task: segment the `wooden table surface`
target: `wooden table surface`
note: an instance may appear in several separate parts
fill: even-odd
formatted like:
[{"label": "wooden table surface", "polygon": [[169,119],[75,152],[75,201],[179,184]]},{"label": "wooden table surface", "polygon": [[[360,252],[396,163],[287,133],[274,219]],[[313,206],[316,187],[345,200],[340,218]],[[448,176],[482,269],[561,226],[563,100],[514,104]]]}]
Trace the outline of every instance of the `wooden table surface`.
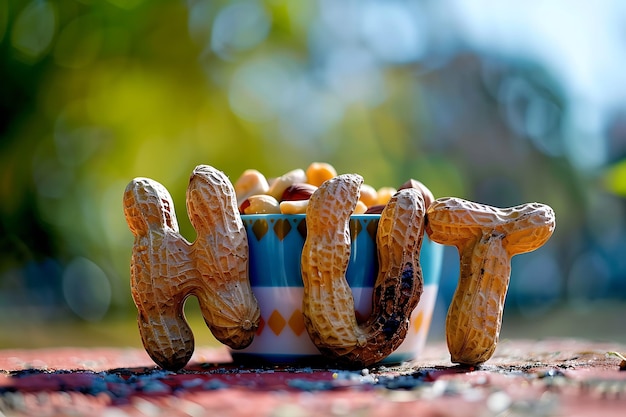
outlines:
[{"label": "wooden table surface", "polygon": [[477,369],[460,368],[450,363],[445,345],[440,343],[430,344],[419,361],[392,367],[373,367],[361,370],[347,370],[310,367],[254,367],[232,363],[226,350],[219,348],[198,348],[188,366],[181,372],[173,373],[158,369],[143,350],[132,348],[72,348],[0,350],[0,416],[149,416],[374,416],[378,417],[407,415],[436,416],[626,416],[626,371],[620,370],[620,358],[606,354],[613,351],[626,353],[626,344],[602,343],[571,339],[547,340],[502,340],[493,358]]}]

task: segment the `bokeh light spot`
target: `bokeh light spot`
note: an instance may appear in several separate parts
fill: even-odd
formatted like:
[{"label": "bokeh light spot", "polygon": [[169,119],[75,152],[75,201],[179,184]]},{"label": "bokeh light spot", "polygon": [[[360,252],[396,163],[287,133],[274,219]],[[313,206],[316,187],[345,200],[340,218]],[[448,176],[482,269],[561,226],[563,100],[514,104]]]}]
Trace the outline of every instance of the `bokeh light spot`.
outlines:
[{"label": "bokeh light spot", "polygon": [[609,190],[613,193],[620,196],[626,197],[626,160],[618,162],[609,168],[608,169],[605,175],[604,181],[607,188]]},{"label": "bokeh light spot", "polygon": [[252,48],[261,42],[267,37],[271,25],[271,21],[270,17],[263,7],[256,1],[246,1],[232,4],[225,7],[219,12],[215,19],[212,30],[211,47],[214,52],[223,59],[227,60],[232,59],[235,54]]},{"label": "bokeh light spot", "polygon": [[81,257],[77,257],[64,269],[62,281],[63,292],[66,302],[72,311],[84,320],[95,321],[102,319],[108,310],[111,300],[111,285],[104,271],[97,265],[88,259]]},{"label": "bokeh light spot", "polygon": [[241,66],[234,74],[229,93],[229,99],[231,107],[236,114],[244,119],[257,122],[269,121],[275,117],[283,106],[290,83],[290,75],[284,65],[272,59],[263,59],[249,62]]},{"label": "bokeh light spot", "polygon": [[417,24],[420,23],[419,16],[412,13],[404,2],[367,2],[363,9],[363,20],[362,25],[363,35],[368,45],[382,60],[397,63],[403,63],[416,60],[423,54],[425,47],[424,35]]},{"label": "bokeh light spot", "polygon": [[217,6],[216,3],[210,0],[198,0],[189,5],[189,14],[188,23],[189,33],[192,39],[196,42],[203,45],[208,51],[209,47],[204,43],[210,43],[210,41],[212,26],[207,22],[210,22]]},{"label": "bokeh light spot", "polygon": [[[314,84],[310,77],[302,76],[294,81],[287,99],[285,110],[280,116],[281,129],[283,136],[307,141],[322,136],[335,126],[339,124],[344,113],[344,106],[340,99],[334,95]],[[301,105],[306,102],[306,106]]]},{"label": "bokeh light spot", "polygon": [[503,107],[507,122],[513,131],[519,136],[528,138],[543,152],[552,156],[558,156],[562,154],[562,144],[558,139],[558,129],[561,117],[561,109],[546,94],[541,92],[527,80],[521,77],[508,77],[503,81],[498,93],[499,99]]},{"label": "bokeh light spot", "polygon": [[22,10],[17,17],[13,26],[11,38],[12,44],[15,49],[20,52],[23,58],[29,62],[35,62],[41,58],[48,50],[53,40],[56,29],[56,10],[52,2],[46,1],[33,1]]},{"label": "bokeh light spot", "polygon": [[333,48],[328,54],[325,71],[325,79],[336,95],[348,104],[357,102],[368,105],[378,105],[385,99],[385,90],[380,68],[379,68],[373,55],[365,48],[353,46]]}]

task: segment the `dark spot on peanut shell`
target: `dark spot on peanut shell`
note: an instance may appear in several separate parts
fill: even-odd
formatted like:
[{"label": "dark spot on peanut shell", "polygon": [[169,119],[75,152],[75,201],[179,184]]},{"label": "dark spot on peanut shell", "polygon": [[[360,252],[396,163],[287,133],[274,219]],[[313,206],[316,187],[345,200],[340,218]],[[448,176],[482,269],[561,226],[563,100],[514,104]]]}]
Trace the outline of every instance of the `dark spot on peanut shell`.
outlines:
[{"label": "dark spot on peanut shell", "polygon": [[385,337],[388,340],[392,339],[396,334],[401,324],[401,321],[395,316],[397,315],[392,315],[394,316],[389,317],[383,326],[382,330]]},{"label": "dark spot on peanut shell", "polygon": [[401,278],[401,289],[402,293],[406,295],[410,295],[414,282],[414,271],[412,263],[407,263],[402,273]]},{"label": "dark spot on peanut shell", "polygon": [[389,301],[395,301],[396,297],[396,293],[395,288],[394,286],[390,286],[385,289],[384,300],[384,302]]}]

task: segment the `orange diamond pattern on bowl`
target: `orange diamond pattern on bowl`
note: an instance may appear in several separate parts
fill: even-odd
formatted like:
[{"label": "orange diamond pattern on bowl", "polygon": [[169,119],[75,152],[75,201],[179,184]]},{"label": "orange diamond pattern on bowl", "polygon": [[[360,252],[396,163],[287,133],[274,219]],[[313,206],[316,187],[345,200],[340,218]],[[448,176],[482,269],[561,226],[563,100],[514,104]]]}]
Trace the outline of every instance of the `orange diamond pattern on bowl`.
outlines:
[{"label": "orange diamond pattern on bowl", "polygon": [[269,228],[267,221],[263,219],[262,219],[254,221],[252,226],[252,230],[254,234],[258,241],[260,241],[267,232],[268,232]]},{"label": "orange diamond pattern on bowl", "polygon": [[351,240],[353,241],[356,240],[363,227],[360,221],[354,220],[356,219],[351,219],[349,223]]},{"label": "orange diamond pattern on bowl", "polygon": [[274,310],[268,319],[267,324],[274,333],[278,336],[282,331],[286,325],[286,321],[282,315],[276,310]]},{"label": "orange diamond pattern on bowl", "polygon": [[307,234],[306,223],[305,219],[302,219],[298,221],[296,228],[303,239],[306,239]]},{"label": "orange diamond pattern on bowl", "polygon": [[291,230],[292,227],[289,221],[285,219],[278,219],[273,227],[274,232],[281,242],[288,235]]},{"label": "orange diamond pattern on bowl", "polygon": [[375,243],[376,241],[377,231],[378,225],[378,221],[369,221],[366,227],[366,229],[371,238]]},{"label": "orange diamond pattern on bowl", "polygon": [[288,321],[288,324],[292,331],[298,336],[299,336],[303,333],[305,329],[305,325],[302,313],[299,309],[296,309],[290,317]]},{"label": "orange diamond pattern on bowl", "polygon": [[415,319],[413,325],[416,334],[417,333],[419,332],[423,322],[423,312],[420,311],[416,318]]}]

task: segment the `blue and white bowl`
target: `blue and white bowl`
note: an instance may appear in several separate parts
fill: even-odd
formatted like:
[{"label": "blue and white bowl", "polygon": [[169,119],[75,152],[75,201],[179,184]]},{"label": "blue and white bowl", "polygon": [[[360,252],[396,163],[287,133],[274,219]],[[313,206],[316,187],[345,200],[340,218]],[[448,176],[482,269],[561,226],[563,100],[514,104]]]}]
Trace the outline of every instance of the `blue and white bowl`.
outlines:
[{"label": "blue and white bowl", "polygon": [[[301,255],[306,235],[306,215],[256,214],[254,215],[241,215],[248,235],[249,251],[249,269],[252,289],[259,303],[261,312],[261,322],[252,344],[243,350],[231,351],[235,360],[261,360],[273,363],[287,363],[325,361],[308,336],[301,311],[302,307],[303,285],[300,267]],[[371,312],[372,287],[377,273],[377,255],[375,243],[376,229],[381,215],[352,215],[350,225],[352,239],[351,254],[346,277],[353,293],[357,318],[367,318]],[[418,305],[411,315],[409,331],[404,342],[383,362],[390,363],[417,359],[425,344],[437,295],[443,252],[442,246],[432,242],[425,235],[420,257],[424,280],[424,290]]]}]

